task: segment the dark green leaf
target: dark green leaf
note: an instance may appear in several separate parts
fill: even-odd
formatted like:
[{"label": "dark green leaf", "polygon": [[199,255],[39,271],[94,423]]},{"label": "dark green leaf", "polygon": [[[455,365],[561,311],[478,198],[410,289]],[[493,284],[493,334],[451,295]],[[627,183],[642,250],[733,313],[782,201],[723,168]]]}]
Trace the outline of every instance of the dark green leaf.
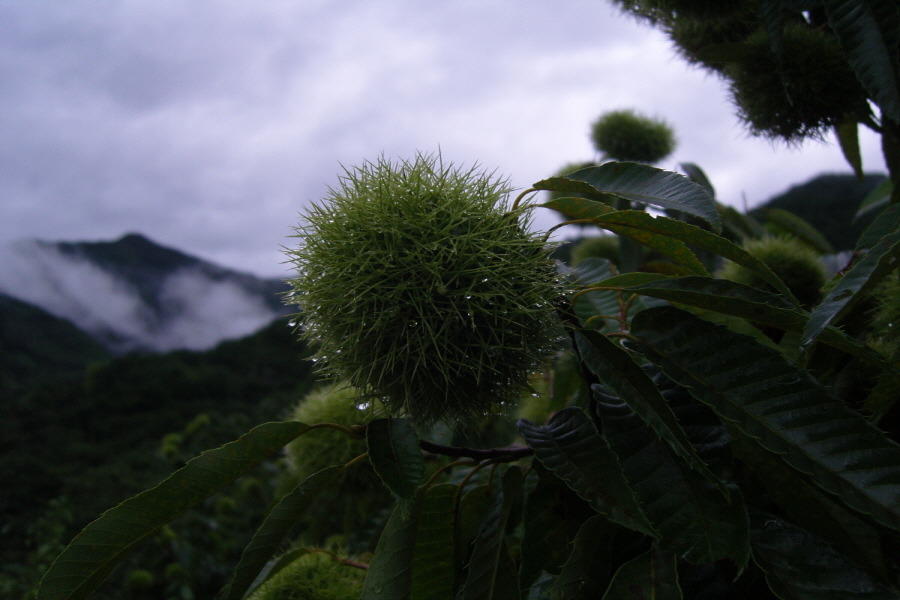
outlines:
[{"label": "dark green leaf", "polygon": [[[578,295],[573,304],[573,310],[583,324],[593,317],[603,315],[620,318],[626,298],[620,298],[621,294],[615,291],[593,291]],[[579,264],[575,271],[579,283],[583,285],[590,285],[599,283],[614,276],[608,260],[596,258],[589,258]],[[621,330],[620,322],[608,320],[599,327],[593,324],[589,326],[604,332]],[[638,299],[630,306],[627,317],[630,317],[647,307]]]},{"label": "dark green leaf", "polygon": [[224,600],[240,600],[244,595],[281,544],[287,534],[324,489],[343,473],[344,465],[333,465],[308,477],[291,492],[281,499],[269,513],[249,544],[244,550],[236,570],[225,590]]},{"label": "dark green leaf", "polygon": [[664,279],[669,279],[669,276],[655,273],[632,272],[611,277],[600,282],[598,286],[602,288],[613,287],[621,289],[653,282]]},{"label": "dark green leaf", "polygon": [[739,431],[735,431],[735,436],[730,446],[736,458],[758,475],[758,479],[764,487],[769,499],[775,502],[792,522],[831,544],[856,564],[865,566],[875,573],[885,573],[885,567],[881,551],[881,541],[877,530],[831,500],[807,482],[807,477],[788,467],[779,456],[768,451]]},{"label": "dark green leaf", "polygon": [[618,460],[585,413],[580,408],[570,407],[559,411],[543,426],[537,426],[523,419],[518,422],[519,429],[528,446],[533,449],[538,460],[584,499],[592,503],[597,511],[608,515],[609,519],[652,536],[657,535],[645,516],[619,465]]},{"label": "dark green leaf", "polygon": [[450,484],[433,485],[425,491],[420,502],[419,524],[412,564],[410,600],[453,600],[454,566],[454,504],[458,486]]},{"label": "dark green leaf", "polygon": [[[609,162],[599,166],[581,169],[562,178],[573,182],[581,182],[587,185],[594,193],[611,194],[637,203],[678,210],[705,219],[716,231],[722,228],[715,204],[703,187],[680,174],[659,169],[642,163],[622,162]],[[535,189],[547,189],[547,182],[562,179],[553,177],[553,180],[545,180],[534,185]],[[584,192],[580,187],[571,191]]]},{"label": "dark green leaf", "polygon": [[867,250],[877,245],[880,240],[886,236],[896,231],[900,228],[900,205],[893,205],[882,211],[879,215],[862,234],[857,243],[855,250],[859,252]]},{"label": "dark green leaf", "polygon": [[[808,313],[794,307],[781,296],[763,291],[753,287],[725,280],[696,277],[686,277],[654,282],[624,290],[741,318],[751,322],[782,329],[788,332],[801,333],[809,319]],[[820,341],[883,368],[891,368],[883,357],[863,343],[856,340],[834,327],[828,327],[820,336]]]},{"label": "dark green leaf", "polygon": [[616,210],[609,206],[596,200],[580,198],[565,197],[552,200],[541,205],[543,207],[552,209],[562,213],[566,218],[574,220],[594,218]]},{"label": "dark green leaf", "polygon": [[893,191],[893,185],[891,179],[887,178],[863,199],[854,218],[857,219],[873,211],[887,206],[890,201]]},{"label": "dark green leaf", "polygon": [[849,165],[853,168],[854,172],[859,179],[863,179],[864,175],[862,163],[862,158],[859,145],[858,124],[855,120],[849,120],[838,124],[835,128],[836,136],[843,154]]},{"label": "dark green leaf", "polygon": [[777,209],[767,209],[765,213],[768,223],[773,224],[781,231],[795,237],[820,254],[833,254],[834,250],[829,242],[817,229],[801,218],[785,210]]},{"label": "dark green leaf", "polygon": [[672,453],[625,403],[616,398],[604,395],[598,405],[598,413],[602,417],[604,434],[614,452],[618,455],[627,479],[639,497],[645,513],[661,537],[660,545],[695,563],[713,562],[729,557],[742,568],[749,562],[748,516],[739,489],[733,485],[729,491],[730,502],[712,484]]},{"label": "dark green leaf", "polygon": [[756,343],[753,339],[712,324],[673,307],[659,307],[645,310],[634,318],[631,334],[637,339],[627,344],[656,364],[672,379],[689,390],[698,399],[709,405],[725,420],[729,421],[768,450],[781,454],[786,462],[801,472],[808,474],[817,485],[840,498],[846,505],[893,529],[900,530],[900,447],[858,414],[830,395],[807,373],[776,351]]},{"label": "dark green leaf", "polygon": [[798,527],[778,517],[756,512],[751,517],[751,537],[754,561],[764,570],[771,589],[783,600],[849,600],[854,599],[877,600],[898,599],[897,595],[884,588],[863,570],[853,565],[826,543]]},{"label": "dark green leaf", "polygon": [[718,477],[713,474],[697,454],[672,411],[650,378],[625,350],[598,332],[584,330],[576,334],[577,343],[582,359],[590,370],[624,402],[673,450],[695,470],[717,486],[725,498],[729,498],[729,491]]},{"label": "dark green leaf", "polygon": [[723,221],[724,228],[731,233],[733,237],[740,240],[760,238],[765,235],[765,230],[761,224],[751,216],[743,214],[738,211],[733,207],[719,204],[718,208]]},{"label": "dark green leaf", "polygon": [[279,450],[290,441],[309,430],[311,426],[298,422],[273,422],[258,426],[237,440],[214,450],[208,451],[193,459],[157,486],[126,501],[105,513],[81,532],[59,556],[44,576],[38,596],[40,600],[75,599],[86,598],[104,580],[127,551],[169,521],[215,493]]},{"label": "dark green leaf", "polygon": [[858,79],[869,95],[881,109],[885,117],[900,124],[900,84],[898,80],[898,70],[897,49],[900,44],[900,9],[893,0],[822,0],[831,27],[838,37],[843,50]]},{"label": "dark green leaf", "polygon": [[580,498],[559,479],[544,468],[536,461],[533,469],[538,472],[539,480],[534,489],[528,494],[524,510],[524,529],[520,555],[521,555],[519,578],[522,588],[529,588],[542,571],[556,574],[565,562],[570,552],[570,545],[583,522],[595,513],[585,501]]},{"label": "dark green leaf", "polygon": [[386,418],[372,420],[367,426],[366,436],[369,459],[375,471],[387,487],[400,498],[408,500],[415,495],[424,474],[424,461],[415,431],[412,426],[405,418]]},{"label": "dark green leaf", "polygon": [[719,255],[746,268],[769,283],[787,298],[796,303],[796,299],[784,283],[761,260],[724,238],[687,223],[664,217],[654,217],[643,211],[620,211],[597,218],[595,222],[601,227],[607,228],[611,225],[640,229],[652,233],[673,238]]},{"label": "dark green leaf", "polygon": [[653,549],[652,550],[622,565],[615,574],[612,582],[604,595],[602,600],[645,600],[654,599],[681,600],[682,595],[677,576],[677,560],[674,554]]},{"label": "dark green leaf", "polygon": [[483,519],[493,503],[493,497],[490,492],[490,488],[485,484],[474,487],[464,494],[459,505],[456,528],[456,553],[458,570],[461,571],[464,565],[463,561],[467,558],[470,545],[474,540]]},{"label": "dark green leaf", "polygon": [[866,253],[841,279],[832,289],[821,303],[813,312],[804,329],[801,340],[801,349],[809,348],[823,330],[828,326],[836,322],[859,302],[877,284],[900,264],[900,231],[886,236]]},{"label": "dark green leaf", "polygon": [[[502,491],[497,496],[493,505],[484,518],[475,540],[474,548],[468,566],[468,575],[464,586],[459,595],[461,600],[492,600],[496,598],[506,598],[509,594],[508,586],[499,586],[508,557],[504,545],[506,525],[517,496],[522,488],[524,481],[521,469],[516,466],[510,466],[504,474],[502,482]],[[512,571],[514,587],[518,592],[518,584],[513,567]]]},{"label": "dark green leaf", "polygon": [[571,554],[551,589],[550,596],[551,600],[592,600],[599,597],[606,589],[610,583],[611,553],[615,528],[601,515],[596,515],[584,522],[574,541]]},{"label": "dark green leaf", "polygon": [[419,512],[416,507],[409,508],[399,504],[395,508],[378,542],[367,573],[362,594],[362,600],[409,600],[413,557],[415,550],[416,535],[419,522]]},{"label": "dark green leaf", "polygon": [[705,173],[699,166],[693,163],[681,163],[680,166],[682,170],[686,173],[691,180],[702,186],[710,198],[715,198],[715,190]]},{"label": "dark green leaf", "polygon": [[[706,268],[689,247],[684,243],[674,238],[658,235],[640,228],[625,226],[607,221],[601,222],[594,218],[594,222],[616,234],[640,243],[668,257],[677,263],[685,267],[694,274],[708,275]],[[640,267],[640,261],[635,261],[634,268]]]}]

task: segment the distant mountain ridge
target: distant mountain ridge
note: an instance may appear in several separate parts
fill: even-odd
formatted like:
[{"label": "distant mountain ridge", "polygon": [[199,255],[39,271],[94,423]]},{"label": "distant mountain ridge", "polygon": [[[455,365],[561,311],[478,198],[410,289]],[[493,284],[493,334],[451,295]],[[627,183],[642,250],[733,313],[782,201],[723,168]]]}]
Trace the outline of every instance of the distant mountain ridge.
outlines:
[{"label": "distant mountain ridge", "polygon": [[72,322],[115,354],[138,350],[158,352],[179,349],[204,350],[224,340],[246,336],[262,328],[276,318],[293,311],[282,304],[281,295],[288,287],[281,280],[261,278],[213,264],[171,248],[164,247],[137,233],[129,233],[115,241],[85,242],[25,241],[6,247],[0,257],[0,292]]}]

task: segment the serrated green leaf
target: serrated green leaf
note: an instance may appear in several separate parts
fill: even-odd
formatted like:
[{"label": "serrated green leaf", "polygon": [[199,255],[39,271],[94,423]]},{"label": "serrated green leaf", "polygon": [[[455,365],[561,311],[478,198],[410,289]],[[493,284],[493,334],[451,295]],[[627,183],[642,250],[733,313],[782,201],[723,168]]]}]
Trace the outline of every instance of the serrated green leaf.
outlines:
[{"label": "serrated green leaf", "polygon": [[666,275],[655,273],[632,272],[611,277],[600,282],[597,286],[601,288],[612,287],[622,289],[645,284],[665,279],[671,278]]},{"label": "serrated green leaf", "polygon": [[536,461],[533,469],[538,472],[539,478],[537,485],[528,493],[524,509],[523,526],[523,536],[520,554],[519,580],[522,589],[531,587],[542,571],[556,574],[565,562],[570,552],[570,545],[584,521],[595,513],[585,501],[579,497],[563,482],[544,468]]},{"label": "serrated green leaf", "polygon": [[576,334],[577,345],[585,365],[624,402],[677,454],[683,458],[691,467],[719,488],[725,499],[730,497],[729,489],[707,466],[697,454],[674,414],[646,372],[638,366],[626,351],[600,333],[584,330]]},{"label": "serrated green leaf", "polygon": [[[627,288],[623,290],[741,318],[751,322],[778,328],[793,333],[801,333],[809,320],[809,314],[793,306],[781,296],[731,281],[698,277],[682,277]],[[837,328],[829,326],[820,335],[819,341],[883,368],[892,368],[882,356],[864,344],[852,338]]]},{"label": "serrated green leaf", "polygon": [[731,232],[733,237],[740,240],[753,239],[759,238],[765,235],[765,229],[757,220],[750,216],[741,213],[734,208],[726,205],[718,204],[719,213],[723,221],[723,226],[725,230]]},{"label": "serrated green leaf", "polygon": [[885,573],[885,566],[881,551],[881,541],[877,530],[831,500],[822,492],[808,483],[807,478],[785,464],[779,456],[766,450],[739,431],[735,431],[731,446],[735,457],[757,474],[769,498],[779,506],[793,523],[828,542],[858,565],[866,566],[873,573]]},{"label": "serrated green leaf", "polygon": [[687,465],[683,460],[674,455],[624,402],[607,396],[598,405],[598,413],[603,421],[603,432],[612,449],[618,455],[626,476],[640,499],[646,515],[661,536],[660,545],[695,563],[713,562],[729,557],[742,569],[749,560],[749,541],[747,512],[739,488],[730,485],[728,500],[720,493],[716,486]]},{"label": "serrated green leaf", "polygon": [[801,349],[808,349],[824,329],[837,321],[857,304],[873,288],[886,276],[900,265],[900,231],[886,236],[867,252],[841,279],[813,312],[804,329],[801,340]]},{"label": "serrated green leaf", "polygon": [[754,561],[765,573],[771,589],[783,600],[881,600],[898,599],[897,595],[891,592],[876,581],[867,573],[849,562],[828,544],[800,528],[778,517],[755,511],[751,516],[751,537]]},{"label": "serrated green leaf", "polygon": [[223,600],[240,600],[254,582],[269,560],[278,549],[287,534],[324,489],[340,476],[344,470],[344,465],[333,465],[309,476],[274,506],[243,552],[233,575],[226,587],[223,596]]},{"label": "serrated green leaf", "polygon": [[779,292],[799,306],[796,299],[784,283],[765,263],[742,248],[724,238],[687,223],[665,217],[654,217],[642,211],[620,211],[599,217],[595,221],[597,225],[605,228],[609,225],[625,226],[676,239],[719,255],[746,268],[772,285]]},{"label": "serrated green leaf", "polygon": [[573,542],[572,551],[559,576],[555,581],[550,591],[550,600],[592,600],[599,597],[607,588],[611,579],[611,554],[615,527],[602,515],[594,515],[583,524]]},{"label": "serrated green leaf", "polygon": [[[673,238],[659,235],[640,228],[624,226],[607,221],[601,222],[598,217],[594,222],[620,236],[633,240],[666,256],[695,274],[704,275],[709,274],[703,264],[686,244]],[[639,267],[640,263],[636,262],[634,266]]]},{"label": "serrated green leaf", "polygon": [[834,254],[834,250],[826,238],[813,226],[801,218],[785,210],[777,209],[767,209],[765,213],[768,223],[773,224],[782,232],[786,233],[796,238],[820,254]]},{"label": "serrated green leaf", "polygon": [[861,180],[864,176],[862,162],[862,158],[859,145],[858,126],[857,122],[853,120],[849,120],[838,124],[835,128],[835,133],[839,143],[842,153],[857,177]]},{"label": "serrated green leaf", "polygon": [[854,217],[854,220],[871,212],[880,209],[889,204],[893,191],[893,185],[891,179],[887,178],[871,192],[862,201]]},{"label": "serrated green leaf", "polygon": [[410,600],[453,600],[455,531],[454,519],[455,499],[458,486],[450,484],[433,485],[425,491],[420,502],[419,523],[412,563],[410,594]]},{"label": "serrated green leaf", "polygon": [[[573,304],[573,311],[583,325],[592,317],[604,315],[622,319],[622,307],[619,300],[619,293],[615,291],[592,291],[578,296]],[[591,257],[579,264],[575,271],[579,283],[586,286],[599,283],[614,276],[608,260]],[[593,324],[589,327],[598,329],[603,332],[617,331],[621,329],[621,323],[611,320],[598,327]],[[646,307],[638,298],[629,308],[627,316],[629,318]]]},{"label": "serrated green leaf", "polygon": [[691,394],[714,409],[723,420],[729,421],[768,450],[781,454],[786,462],[799,471],[810,475],[815,484],[837,497],[849,507],[871,517],[889,528],[900,530],[900,447],[862,417],[832,396],[806,372],[778,352],[757,343],[751,338],[712,324],[673,307],[658,307],[642,311],[634,320],[628,345],[656,364],[673,380],[690,390]]},{"label": "serrated green leaf", "polygon": [[677,568],[677,559],[673,553],[651,549],[650,551],[625,563],[617,570],[609,587],[602,600],[633,600],[654,599],[681,600],[682,596],[681,589],[678,583]]},{"label": "serrated green leaf", "polygon": [[864,410],[871,415],[870,420],[876,424],[900,399],[900,377],[894,372],[885,370],[879,376],[875,386],[866,399],[863,406]]},{"label": "serrated green leaf", "polygon": [[900,123],[900,82],[898,78],[897,48],[900,44],[900,7],[891,0],[823,0],[822,4],[826,12],[830,26],[837,36],[846,57],[858,79],[869,95],[881,109],[885,117]]},{"label": "serrated green leaf", "polygon": [[680,166],[683,171],[693,181],[697,183],[706,191],[710,198],[715,198],[715,190],[704,171],[697,165],[693,163],[681,163]]},{"label": "serrated green leaf", "polygon": [[657,534],[643,512],[623,473],[617,458],[584,412],[575,406],[559,410],[544,426],[538,426],[523,419],[518,422],[519,429],[526,442],[544,466],[568,484],[570,488],[613,521],[655,537]]},{"label": "serrated green leaf", "polygon": [[[503,576],[508,555],[505,551],[504,544],[506,525],[515,501],[523,486],[524,477],[520,468],[514,465],[509,467],[503,475],[502,490],[495,499],[494,503],[482,521],[468,566],[468,572],[465,584],[459,595],[460,600],[489,600],[504,598],[509,595],[509,585],[498,585]],[[512,572],[516,597],[518,594],[518,583],[513,567]]]},{"label": "serrated green leaf", "polygon": [[563,197],[546,202],[540,206],[558,211],[570,220],[589,219],[594,218],[616,210],[611,207],[599,201],[590,199],[569,197]]},{"label": "serrated green leaf", "polygon": [[[611,194],[633,202],[678,210],[698,217],[708,222],[717,231],[721,229],[721,223],[714,202],[703,187],[680,174],[656,168],[642,163],[624,162],[609,162],[599,166],[584,168],[560,178],[554,178],[537,183],[533,187],[537,189],[547,189],[548,182],[560,179],[586,184],[593,193]],[[583,186],[573,182],[573,191],[584,192]]]},{"label": "serrated green leaf", "polygon": [[391,515],[379,539],[365,579],[361,600],[409,600],[412,566],[417,531],[419,524],[419,512],[414,499],[413,507],[406,507],[398,503]]},{"label": "serrated green leaf", "polygon": [[857,242],[855,250],[859,252],[867,250],[877,245],[880,240],[886,236],[896,231],[900,228],[900,205],[892,205],[883,211],[878,216],[862,234]]},{"label": "serrated green leaf", "polygon": [[490,488],[485,484],[475,486],[462,496],[457,513],[456,536],[456,555],[458,571],[461,572],[468,557],[470,547],[476,536],[480,525],[485,515],[493,503],[493,497],[490,492]]},{"label": "serrated green leaf", "polygon": [[208,451],[193,459],[158,485],[126,501],[105,513],[76,536],[43,577],[38,597],[41,600],[85,599],[101,584],[127,551],[169,521],[215,493],[279,450],[293,439],[309,430],[311,426],[298,422],[273,422],[258,426],[240,438],[217,449]]},{"label": "serrated green leaf", "polygon": [[385,418],[372,420],[367,426],[366,436],[369,459],[375,471],[387,487],[400,498],[408,500],[414,496],[424,475],[424,461],[415,430],[405,418]]}]

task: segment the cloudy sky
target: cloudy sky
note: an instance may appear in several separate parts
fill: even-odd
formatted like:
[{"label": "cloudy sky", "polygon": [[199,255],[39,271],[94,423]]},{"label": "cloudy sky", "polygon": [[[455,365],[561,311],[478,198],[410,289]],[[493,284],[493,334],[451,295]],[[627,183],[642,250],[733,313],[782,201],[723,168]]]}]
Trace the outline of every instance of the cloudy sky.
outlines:
[{"label": "cloudy sky", "polygon": [[[341,168],[381,155],[403,158],[440,149],[444,160],[498,170],[520,189],[551,174],[565,163],[594,158],[587,134],[592,120],[605,111],[627,107],[666,119],[675,129],[680,146],[661,167],[677,170],[679,162],[695,162],[706,170],[723,202],[753,206],[821,172],[848,171],[835,143],[810,143],[796,150],[748,137],[735,118],[722,82],[678,60],[662,35],[626,17],[603,0],[259,0],[65,0],[0,0],[0,243],[25,238],[53,240],[112,240],[131,230],[222,265],[270,276],[286,276],[279,247],[285,244],[306,202],[321,198]],[[864,167],[869,171],[884,171],[876,138],[863,134]],[[553,222],[548,214],[538,222],[546,227]]]}]

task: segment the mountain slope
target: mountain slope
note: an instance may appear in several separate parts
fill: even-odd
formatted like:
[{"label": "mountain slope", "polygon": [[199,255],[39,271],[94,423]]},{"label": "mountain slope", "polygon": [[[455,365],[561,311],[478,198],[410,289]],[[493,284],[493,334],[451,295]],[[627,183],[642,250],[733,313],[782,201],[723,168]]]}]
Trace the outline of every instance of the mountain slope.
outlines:
[{"label": "mountain slope", "polygon": [[765,209],[772,209],[776,208],[786,210],[802,218],[818,229],[829,241],[837,252],[853,249],[859,236],[871,222],[875,215],[870,215],[854,223],[853,218],[862,200],[884,180],[886,176],[877,174],[867,175],[861,181],[853,175],[825,174],[814,178],[803,184],[795,186],[749,212],[753,216],[765,221]]},{"label": "mountain slope", "polygon": [[48,381],[64,376],[80,373],[89,363],[107,358],[108,354],[104,347],[69,321],[55,316],[37,307],[0,293],[0,399],[19,393],[34,384]]},{"label": "mountain slope", "polygon": [[161,246],[141,235],[132,233],[112,242],[55,242],[23,241],[0,250],[0,292],[37,306],[59,317],[70,320],[116,354],[137,350],[160,352],[178,349],[210,349],[222,340],[242,337],[260,329],[277,317],[292,312],[281,303],[280,293],[287,289],[282,280],[264,279],[218,266],[173,249]]}]

